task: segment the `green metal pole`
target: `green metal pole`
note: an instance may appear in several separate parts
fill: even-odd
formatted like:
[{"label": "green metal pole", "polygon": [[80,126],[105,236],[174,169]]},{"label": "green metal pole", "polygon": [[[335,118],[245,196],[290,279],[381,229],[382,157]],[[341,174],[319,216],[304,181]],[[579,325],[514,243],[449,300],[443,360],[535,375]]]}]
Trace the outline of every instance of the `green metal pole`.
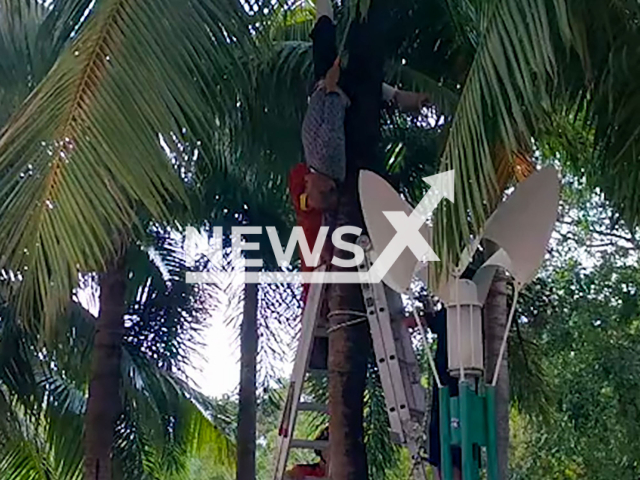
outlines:
[{"label": "green metal pole", "polygon": [[440,467],[442,480],[453,480],[451,452],[451,442],[450,427],[451,423],[450,414],[450,406],[449,387],[440,387],[438,392],[439,398],[439,404],[440,416],[439,420],[440,424],[440,437],[441,463]]},{"label": "green metal pole", "polygon": [[486,403],[487,413],[486,417],[487,425],[487,444],[486,448],[487,452],[487,462],[488,480],[499,480],[497,452],[497,439],[496,418],[495,395],[495,387],[491,386],[486,386]]},{"label": "green metal pole", "polygon": [[460,413],[461,448],[462,458],[462,478],[467,479],[475,479],[474,471],[473,446],[471,434],[471,417],[473,413],[470,410],[470,384],[466,381],[462,381],[459,385]]}]

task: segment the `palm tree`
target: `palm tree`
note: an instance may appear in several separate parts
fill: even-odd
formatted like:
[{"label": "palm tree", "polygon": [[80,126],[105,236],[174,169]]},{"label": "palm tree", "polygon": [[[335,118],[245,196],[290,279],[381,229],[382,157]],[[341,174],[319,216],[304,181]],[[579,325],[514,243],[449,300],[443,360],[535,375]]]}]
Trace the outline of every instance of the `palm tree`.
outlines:
[{"label": "palm tree", "polygon": [[[7,68],[8,74],[25,73],[15,81],[17,91],[3,90],[3,100],[18,103],[47,75],[4,130],[1,144],[5,182],[2,218],[9,224],[25,220],[20,237],[3,236],[3,246],[20,254],[2,263],[2,269],[23,272],[15,301],[19,314],[27,319],[45,312],[49,330],[82,271],[100,270],[100,304],[85,425],[85,476],[90,479],[111,479],[116,420],[121,416],[120,375],[125,316],[126,258],[134,231],[139,237],[149,220],[138,221],[140,211],[155,220],[168,220],[171,202],[185,203],[181,164],[170,165],[157,136],[181,130],[186,121],[181,111],[183,105],[207,100],[190,75],[173,93],[162,87],[148,95],[143,111],[134,102],[119,140],[109,146],[99,132],[114,119],[100,115],[101,105],[110,105],[122,91],[117,79],[119,70],[128,62],[136,63],[145,56],[152,70],[169,73],[164,57],[138,52],[140,37],[128,46],[118,40],[126,31],[144,34],[136,22],[162,14],[178,23],[146,36],[147,48],[162,48],[153,35],[166,40],[195,18],[200,27],[186,33],[194,56],[210,58],[215,66],[225,70],[236,61],[230,53],[240,51],[250,43],[239,6],[218,7],[201,3],[185,8],[182,2],[165,2],[123,15],[124,2],[99,2],[91,9],[91,2],[67,1],[47,6],[41,2],[7,2],[3,4],[9,19],[26,19],[31,23],[7,22],[6,27],[24,28],[27,34],[21,37],[21,31],[7,31],[26,45],[17,44],[16,64],[23,69]],[[220,72],[199,73],[223,91],[230,83]],[[120,165],[102,162],[108,149],[113,155],[119,148]],[[26,118],[35,111],[52,116],[37,125]],[[90,172],[105,181],[77,182]],[[129,84],[129,95],[139,95],[141,83]],[[191,71],[192,59],[181,55],[179,62]],[[98,210],[90,206],[102,194],[105,201]],[[98,130],[84,122],[106,121]],[[14,147],[23,140],[31,146],[25,151]],[[11,37],[7,35],[5,48],[15,47]],[[128,134],[133,143],[126,148],[122,142]],[[158,111],[148,110],[152,96]],[[225,20],[224,32],[218,23],[221,15]],[[137,137],[142,125],[148,134]],[[15,188],[21,192],[17,197],[8,192]],[[226,42],[228,34],[235,36],[235,42]],[[219,45],[210,44],[217,37]]]},{"label": "palm tree", "polygon": [[[154,250],[155,263],[145,250],[130,253],[128,266],[135,265],[132,277],[127,279],[128,301],[121,359],[117,366],[122,378],[115,412],[114,466],[120,478],[166,477],[180,474],[186,470],[188,458],[207,446],[222,464],[229,465],[233,452],[224,418],[209,401],[185,383],[181,369],[194,340],[197,327],[194,317],[202,313],[202,303],[185,283],[176,280],[176,272],[184,272],[184,264],[175,253],[178,249],[166,243],[159,243]],[[97,328],[96,318],[76,302],[71,302],[64,316],[59,317],[50,341],[44,347],[38,335],[17,322],[14,309],[4,303],[0,336],[2,351],[0,369],[0,389],[9,406],[8,415],[3,418],[2,430],[0,478],[38,478],[73,479],[82,477],[83,450],[82,445],[83,418],[87,402],[87,389],[92,373],[89,367]]]},{"label": "palm tree", "polygon": [[[282,329],[289,328],[296,315],[286,299],[274,298],[276,294],[266,286],[246,283],[243,288],[241,324],[232,326],[239,328],[240,350],[240,381],[238,394],[236,475],[238,479],[256,479],[256,431],[258,404],[258,367],[261,361],[259,338],[266,344],[270,343],[270,333],[274,332],[273,326],[267,327],[268,323],[275,323]],[[212,204],[206,200],[201,202],[202,216],[208,224],[223,225],[228,228],[239,225],[250,226],[281,226],[288,217],[286,188],[273,189],[273,184],[267,185],[261,182],[252,183],[251,178],[264,179],[267,175],[251,170],[240,170],[232,164],[226,172],[209,175],[203,182],[203,199],[218,199]],[[280,183],[282,176],[274,176],[272,182]],[[276,315],[265,316],[268,310],[277,311]],[[227,323],[238,324],[233,318],[226,318]],[[252,241],[260,241],[264,244],[265,239],[250,237]],[[267,257],[265,261],[273,267],[275,262]],[[219,289],[225,290],[226,285],[215,285]],[[209,265],[218,269],[221,265]],[[291,299],[295,294],[288,292]]]},{"label": "palm tree", "polygon": [[[144,230],[138,216],[142,211],[148,218],[163,221],[171,218],[170,207],[186,200],[181,174],[173,168],[159,142],[159,135],[181,134],[185,125],[196,122],[204,132],[209,128],[207,115],[199,108],[206,104],[213,112],[226,109],[225,101],[237,102],[237,85],[246,79],[238,59],[249,55],[251,41],[240,6],[232,2],[156,2],[130,10],[125,1],[97,1],[60,55],[53,67],[4,129],[0,149],[4,171],[2,221],[13,226],[13,233],[2,234],[3,268],[27,272],[17,303],[21,312],[44,311],[51,317],[64,305],[80,271],[104,271],[107,264],[115,261],[123,240]],[[191,53],[170,58],[169,51],[180,51],[176,39]],[[132,82],[120,75],[135,70],[145,74]],[[206,71],[199,69],[205,59],[209,62]],[[216,95],[208,88],[213,85],[217,88]],[[177,72],[190,72],[185,75],[173,75]],[[111,116],[117,110],[121,118]],[[34,114],[40,120],[31,123]],[[79,180],[93,178],[89,183]]]}]

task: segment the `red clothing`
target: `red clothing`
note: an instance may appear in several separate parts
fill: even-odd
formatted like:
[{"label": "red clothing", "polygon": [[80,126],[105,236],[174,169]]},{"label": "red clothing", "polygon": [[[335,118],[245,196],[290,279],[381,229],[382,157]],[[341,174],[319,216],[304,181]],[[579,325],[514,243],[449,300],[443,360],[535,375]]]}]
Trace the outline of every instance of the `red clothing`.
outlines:
[{"label": "red clothing", "polygon": [[[296,215],[296,222],[302,228],[310,249],[312,252],[323,221],[322,214],[320,210],[310,208],[304,209],[301,203],[301,197],[305,192],[306,186],[305,177],[312,172],[306,164],[300,163],[295,166],[291,171],[289,175],[289,189]],[[301,259],[302,271],[305,272],[313,271],[315,267],[307,266],[302,255],[300,255]],[[306,283],[303,286],[303,302],[305,301],[310,284]]]},{"label": "red clothing", "polygon": [[315,463],[317,464],[299,465],[295,465],[291,471],[291,473],[294,478],[307,477],[326,477],[325,467],[323,463]]}]

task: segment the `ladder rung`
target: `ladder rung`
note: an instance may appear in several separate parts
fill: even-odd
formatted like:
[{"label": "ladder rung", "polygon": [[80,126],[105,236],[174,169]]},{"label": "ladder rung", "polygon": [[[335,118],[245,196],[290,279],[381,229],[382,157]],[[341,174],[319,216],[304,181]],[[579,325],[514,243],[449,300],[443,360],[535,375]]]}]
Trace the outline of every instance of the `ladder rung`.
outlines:
[{"label": "ladder rung", "polygon": [[391,442],[397,444],[403,444],[403,442],[401,440],[399,435],[395,432],[391,430],[389,431]]},{"label": "ladder rung", "polygon": [[325,440],[312,440],[296,439],[292,439],[290,446],[292,448],[321,450],[326,448],[329,446],[329,442]]},{"label": "ladder rung", "polygon": [[315,368],[309,367],[308,369],[308,373],[312,375],[319,376],[321,376],[328,375],[328,371],[325,367],[325,369],[319,368]]},{"label": "ladder rung", "polygon": [[426,412],[418,409],[410,408],[409,411],[412,418],[418,418],[420,419],[424,417],[425,414],[426,416]]},{"label": "ladder rung", "polygon": [[298,411],[308,411],[324,413],[328,413],[328,405],[320,403],[308,402],[301,402],[298,407]]}]

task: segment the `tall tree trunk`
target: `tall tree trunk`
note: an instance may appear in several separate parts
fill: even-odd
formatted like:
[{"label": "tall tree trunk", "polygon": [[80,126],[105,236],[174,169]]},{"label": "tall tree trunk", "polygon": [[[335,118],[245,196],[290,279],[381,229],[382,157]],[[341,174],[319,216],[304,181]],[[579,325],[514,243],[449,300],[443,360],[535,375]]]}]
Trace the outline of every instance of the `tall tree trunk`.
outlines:
[{"label": "tall tree trunk", "polygon": [[246,283],[244,289],[245,295],[240,337],[240,380],[237,443],[237,480],[256,480],[256,437],[257,407],[256,381],[257,373],[258,338],[257,312],[258,302],[258,284]]},{"label": "tall tree trunk", "polygon": [[84,446],[85,450],[85,480],[112,480],[113,469],[112,464],[112,449],[116,422],[122,407],[120,392],[121,376],[121,359],[124,328],[126,274],[124,254],[111,264],[105,273],[100,275],[100,310],[96,326],[87,407],[85,418]]},{"label": "tall tree trunk", "polygon": [[[487,367],[487,380],[492,381],[499,353],[502,340],[508,320],[507,289],[507,281],[505,273],[500,269],[498,269],[487,298],[485,305],[485,322],[484,326],[485,334],[485,347]],[[500,480],[507,480],[508,476],[509,428],[510,394],[509,380],[508,356],[505,350],[496,388],[497,444]]]},{"label": "tall tree trunk", "polygon": [[[368,469],[365,449],[363,424],[364,420],[363,403],[370,344],[368,321],[347,327],[339,328],[331,333],[329,340],[329,353],[328,364],[329,376],[330,444],[330,475],[333,480],[359,480],[367,478]],[[360,284],[337,284],[329,286],[329,311],[348,310],[359,312],[365,312]],[[358,225],[357,218],[359,211],[357,198],[346,196],[341,200],[338,224]],[[353,315],[333,315],[330,319],[331,326],[335,327],[353,319]],[[334,271],[344,270],[333,266]],[[341,252],[336,252],[336,256],[342,257]]]},{"label": "tall tree trunk", "polygon": [[[380,27],[384,19],[380,0],[372,0],[366,20],[354,21],[348,35],[346,44],[349,55],[348,64],[343,74],[343,86],[351,101],[345,120],[347,159],[347,177],[342,191],[337,214],[337,226],[346,225],[364,227],[357,191],[358,172],[360,168],[376,169],[380,131],[380,111],[383,74],[383,47]],[[370,338],[367,321],[355,325],[337,329],[331,333],[329,341],[329,361],[330,455],[330,473],[332,480],[365,480],[368,476],[368,471],[363,431],[363,406],[367,366],[370,349]],[[350,310],[364,313],[364,308],[360,284],[340,284],[328,286],[330,312]],[[353,315],[333,315],[329,321],[333,327],[353,319]],[[337,257],[352,258],[351,254],[341,251],[335,251]],[[333,271],[343,270],[333,265]]]}]

